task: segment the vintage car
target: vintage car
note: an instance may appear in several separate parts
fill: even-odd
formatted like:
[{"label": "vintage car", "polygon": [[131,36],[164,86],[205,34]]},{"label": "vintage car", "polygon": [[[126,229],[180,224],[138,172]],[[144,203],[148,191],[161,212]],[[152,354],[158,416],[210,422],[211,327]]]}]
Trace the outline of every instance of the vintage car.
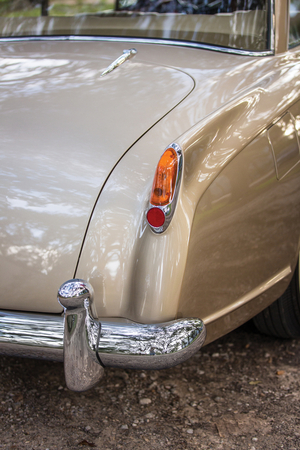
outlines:
[{"label": "vintage car", "polygon": [[300,21],[300,2],[293,0],[136,0],[67,1],[3,0],[0,4],[0,91],[1,140],[0,251],[0,350],[1,354],[64,360],[67,387],[76,391],[88,389],[97,383],[107,366],[144,369],[163,368],[182,362],[201,347],[253,318],[260,331],[282,337],[300,336],[300,307],[298,283],[300,220]]}]

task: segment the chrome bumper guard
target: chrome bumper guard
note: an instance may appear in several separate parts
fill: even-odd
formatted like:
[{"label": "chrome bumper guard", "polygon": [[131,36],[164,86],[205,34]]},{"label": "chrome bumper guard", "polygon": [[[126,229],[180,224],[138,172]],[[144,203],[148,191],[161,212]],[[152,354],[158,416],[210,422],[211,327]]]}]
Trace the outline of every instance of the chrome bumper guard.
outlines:
[{"label": "chrome bumper guard", "polygon": [[181,319],[159,324],[144,325],[122,319],[114,319],[96,320],[92,317],[91,308],[93,300],[93,289],[91,285],[83,280],[75,279],[63,284],[58,292],[58,299],[65,311],[64,317],[0,311],[0,354],[15,355],[48,359],[60,361],[64,360],[65,377],[68,388],[75,391],[84,391],[94,386],[104,374],[104,367],[116,367],[138,369],[159,369],[171,367],[184,361],[194,354],[204,343],[206,335],[205,327],[201,319]]}]

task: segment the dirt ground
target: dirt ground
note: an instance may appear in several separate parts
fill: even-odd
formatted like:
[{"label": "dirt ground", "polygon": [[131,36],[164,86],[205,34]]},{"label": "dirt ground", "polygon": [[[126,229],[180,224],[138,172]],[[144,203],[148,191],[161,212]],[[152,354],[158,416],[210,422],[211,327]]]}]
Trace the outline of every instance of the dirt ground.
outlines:
[{"label": "dirt ground", "polygon": [[300,340],[285,341],[262,336],[256,333],[249,324],[205,347],[187,362],[169,370],[157,371],[142,371],[107,369],[104,378],[97,387],[83,394],[71,393],[65,386],[62,364],[0,356],[0,449],[84,449],[93,448],[101,450],[124,449],[183,449],[296,450],[300,450]]}]

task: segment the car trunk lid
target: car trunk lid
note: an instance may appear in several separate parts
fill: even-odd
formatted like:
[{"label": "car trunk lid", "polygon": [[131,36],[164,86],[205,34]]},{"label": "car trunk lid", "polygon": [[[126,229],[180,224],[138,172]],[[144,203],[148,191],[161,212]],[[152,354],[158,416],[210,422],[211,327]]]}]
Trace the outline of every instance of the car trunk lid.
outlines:
[{"label": "car trunk lid", "polygon": [[83,238],[95,203],[105,181],[119,160],[134,142],[189,94],[194,86],[192,78],[178,70],[141,61],[137,55],[107,75],[101,77],[102,72],[129,47],[123,43],[106,43],[23,41],[3,44],[0,63],[0,122],[1,150],[0,225],[1,241],[0,262],[1,266],[0,281],[3,293],[0,300],[0,308],[46,312],[60,312],[56,297],[56,292],[61,283],[73,277]]}]

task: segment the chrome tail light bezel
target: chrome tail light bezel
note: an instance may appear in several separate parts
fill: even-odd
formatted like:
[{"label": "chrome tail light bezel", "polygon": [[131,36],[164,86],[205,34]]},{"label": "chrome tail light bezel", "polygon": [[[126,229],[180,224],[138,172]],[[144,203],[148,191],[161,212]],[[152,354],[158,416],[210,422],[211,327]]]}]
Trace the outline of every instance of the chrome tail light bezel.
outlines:
[{"label": "chrome tail light bezel", "polygon": [[[167,205],[161,206],[154,205],[149,201],[148,207],[146,211],[146,219],[148,224],[150,228],[154,233],[159,234],[163,233],[168,227],[173,217],[175,211],[179,193],[182,176],[183,166],[183,153],[181,147],[175,143],[170,144],[172,145],[167,146],[162,155],[169,149],[171,148],[175,150],[177,155],[177,171],[175,185],[174,194],[171,201]],[[150,224],[147,218],[147,214],[152,208],[156,208],[161,210],[164,214],[165,218],[164,224],[162,226],[156,227]]]}]

